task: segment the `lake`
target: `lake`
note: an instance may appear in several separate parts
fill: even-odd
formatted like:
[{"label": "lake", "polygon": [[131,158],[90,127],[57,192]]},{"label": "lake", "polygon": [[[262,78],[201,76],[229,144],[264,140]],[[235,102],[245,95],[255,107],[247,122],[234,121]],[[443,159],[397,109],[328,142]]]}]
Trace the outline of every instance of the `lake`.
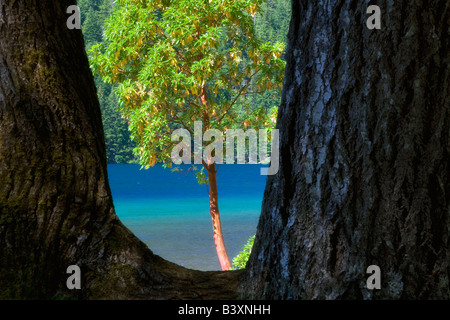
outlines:
[{"label": "lake", "polygon": [[[179,173],[164,168],[159,164],[145,171],[140,165],[128,164],[110,164],[107,169],[116,213],[122,222],[156,254],[167,260],[192,269],[207,271],[220,269],[212,234],[212,225],[209,210],[209,197],[207,191],[207,186],[198,184],[193,173],[183,176]],[[236,256],[249,238],[255,234],[260,212],[266,180],[266,176],[260,175],[261,165],[222,164],[219,168],[217,175],[219,199],[219,206],[225,243],[230,261]]]}]

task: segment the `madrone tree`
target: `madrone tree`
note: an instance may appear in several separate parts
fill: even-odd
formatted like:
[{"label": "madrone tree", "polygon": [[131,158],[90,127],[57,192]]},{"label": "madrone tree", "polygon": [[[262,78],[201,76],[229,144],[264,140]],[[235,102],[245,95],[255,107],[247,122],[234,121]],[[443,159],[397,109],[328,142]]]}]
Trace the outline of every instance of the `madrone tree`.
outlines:
[{"label": "madrone tree", "polygon": [[[134,150],[139,156],[141,165],[147,168],[159,162],[172,167],[171,152],[176,142],[171,141],[171,133],[178,128],[183,128],[193,134],[194,121],[201,121],[205,130],[217,129],[223,132],[236,127],[262,128],[271,126],[275,111],[252,105],[249,95],[258,94],[270,89],[281,88],[285,63],[280,58],[283,51],[283,44],[264,43],[255,37],[254,19],[260,10],[261,0],[212,0],[208,1],[188,0],[172,1],[150,0],[146,1],[120,0],[106,24],[105,37],[106,45],[98,44],[92,48],[92,68],[100,74],[105,82],[114,84],[121,101],[123,115],[128,120],[132,136],[139,146]],[[227,270],[231,267],[226,251],[221,229],[216,175],[217,168],[215,163],[204,158],[202,162],[203,169],[196,171],[198,181],[209,183],[210,212],[212,219],[215,245],[222,270]]]}]

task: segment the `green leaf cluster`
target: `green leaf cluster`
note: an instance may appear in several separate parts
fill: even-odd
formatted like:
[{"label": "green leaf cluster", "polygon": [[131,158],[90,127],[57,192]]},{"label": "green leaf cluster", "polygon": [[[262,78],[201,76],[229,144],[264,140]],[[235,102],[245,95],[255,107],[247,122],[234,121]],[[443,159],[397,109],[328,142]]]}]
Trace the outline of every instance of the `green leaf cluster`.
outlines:
[{"label": "green leaf cluster", "polygon": [[255,105],[249,96],[263,93],[269,90],[281,90],[285,64],[281,57],[284,51],[284,44],[279,42],[272,44],[258,39],[255,28],[255,18],[261,10],[263,0],[211,0],[207,1],[189,0],[170,1],[158,0],[119,0],[107,21],[104,33],[105,42],[93,46],[91,50],[92,68],[108,83],[116,85],[115,90],[121,104],[121,111],[127,120],[137,146],[134,150],[143,166],[147,167],[159,162],[171,165],[170,154],[174,144],[171,140],[171,132],[177,128],[184,128],[192,133],[194,121],[202,120],[205,130],[212,128],[225,131],[229,128],[243,127],[265,128],[274,124],[269,121],[273,113],[271,109]]},{"label": "green leaf cluster", "polygon": [[[119,111],[120,102],[111,84],[103,82],[97,74],[95,79],[103,117],[108,163],[128,163],[137,161],[137,157],[132,154],[134,149],[139,153],[135,142],[131,141],[128,123]],[[263,42],[274,43],[286,43],[287,30],[290,18],[290,0],[267,0],[260,3],[259,10],[253,18],[255,35]],[[257,94],[248,94],[240,98],[240,111],[235,113],[234,128],[240,128],[252,125],[247,119],[257,119],[261,123],[268,123],[268,129],[275,127],[276,111],[281,99],[280,89],[267,89]],[[118,4],[111,0],[78,0],[81,11],[82,26],[87,52],[95,44],[107,44],[104,38],[105,22],[113,10]],[[231,95],[225,90],[217,91],[217,100],[231,100]],[[203,67],[201,62],[195,62],[193,66],[194,71],[201,71]],[[250,88],[255,88],[257,79],[252,79]],[[245,60],[248,54],[243,51],[242,55]],[[105,75],[106,80],[111,80],[110,76]],[[217,80],[219,88],[223,83]],[[252,113],[251,117],[247,117],[247,113]],[[203,177],[198,170],[199,178]],[[177,103],[182,102],[182,99],[178,99]],[[117,34],[123,31],[117,30]],[[229,47],[225,46],[222,51]],[[217,32],[221,32],[220,28]]]},{"label": "green leaf cluster", "polygon": [[250,237],[247,242],[239,253],[232,261],[233,266],[230,270],[236,270],[243,269],[245,268],[251,253],[255,238],[255,234],[254,236]]}]

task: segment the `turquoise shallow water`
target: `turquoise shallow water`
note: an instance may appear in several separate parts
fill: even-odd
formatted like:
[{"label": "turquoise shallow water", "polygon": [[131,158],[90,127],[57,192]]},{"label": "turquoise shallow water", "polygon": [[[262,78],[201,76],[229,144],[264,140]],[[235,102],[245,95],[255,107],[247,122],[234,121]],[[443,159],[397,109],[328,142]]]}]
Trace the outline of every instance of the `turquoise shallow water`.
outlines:
[{"label": "turquoise shallow water", "polygon": [[[186,177],[157,165],[147,170],[141,170],[139,165],[108,165],[108,174],[116,212],[123,223],[155,253],[168,260],[189,268],[200,270],[220,270],[212,235],[212,228],[209,210],[209,201],[206,186],[197,184],[195,177],[192,173]],[[230,260],[237,255],[249,237],[255,234],[260,213],[266,177],[259,174],[260,165],[221,165],[218,172],[219,205],[225,242]]]}]

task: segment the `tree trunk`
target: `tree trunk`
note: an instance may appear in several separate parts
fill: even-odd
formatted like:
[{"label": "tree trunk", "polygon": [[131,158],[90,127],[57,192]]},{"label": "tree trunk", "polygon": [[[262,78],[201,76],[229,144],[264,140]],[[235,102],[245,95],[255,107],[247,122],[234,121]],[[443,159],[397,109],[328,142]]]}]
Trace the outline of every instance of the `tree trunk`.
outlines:
[{"label": "tree trunk", "polygon": [[[290,28],[284,91],[278,119],[280,134],[280,169],[278,174],[268,177],[262,212],[253,249],[241,289],[245,297],[277,299],[450,299],[450,249],[449,245],[450,203],[449,157],[450,153],[449,34],[449,1],[378,1],[381,11],[381,29],[369,30],[366,26],[368,3],[363,1],[341,1],[317,2],[303,0],[293,2],[293,13]],[[381,268],[381,289],[369,290],[366,284],[369,275],[366,271],[371,264]]]},{"label": "tree trunk", "polygon": [[228,271],[231,267],[231,266],[226,249],[223,237],[218,202],[217,177],[217,172],[215,168],[215,164],[211,164],[206,166],[208,174],[209,188],[210,210],[212,221],[214,242],[216,247],[217,256],[218,256],[221,267],[223,271]]},{"label": "tree trunk", "polygon": [[[70,0],[20,0],[0,0],[0,289],[0,298],[42,298],[61,297],[129,299],[143,298],[176,299],[234,298],[240,272],[201,272],[186,269],[166,261],[155,255],[120,222],[115,213],[107,178],[105,148],[100,110],[93,79],[86,56],[81,31],[66,28],[66,8],[75,2]],[[81,290],[70,290],[66,287],[67,269],[71,264],[81,267]]]}]

